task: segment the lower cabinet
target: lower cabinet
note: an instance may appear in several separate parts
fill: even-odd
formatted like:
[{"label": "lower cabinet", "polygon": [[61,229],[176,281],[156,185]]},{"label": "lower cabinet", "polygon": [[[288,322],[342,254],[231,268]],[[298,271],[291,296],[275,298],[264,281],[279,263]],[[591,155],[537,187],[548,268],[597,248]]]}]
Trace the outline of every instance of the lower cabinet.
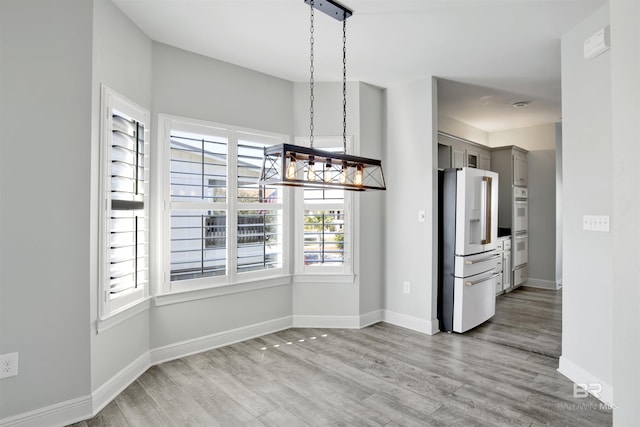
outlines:
[{"label": "lower cabinet", "polygon": [[496,295],[500,294],[511,289],[512,287],[511,254],[511,239],[509,235],[498,239],[496,252],[501,255],[500,260],[498,264],[497,271],[499,274],[496,285]]}]

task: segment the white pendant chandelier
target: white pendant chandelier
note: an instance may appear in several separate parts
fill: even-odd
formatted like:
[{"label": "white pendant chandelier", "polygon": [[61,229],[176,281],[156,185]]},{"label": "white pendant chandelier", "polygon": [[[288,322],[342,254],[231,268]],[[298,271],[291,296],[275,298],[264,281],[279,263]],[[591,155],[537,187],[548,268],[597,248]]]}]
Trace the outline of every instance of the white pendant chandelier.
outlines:
[{"label": "white pendant chandelier", "polygon": [[[306,147],[289,144],[281,144],[265,148],[263,163],[259,185],[279,185],[321,188],[335,188],[358,191],[373,190],[386,190],[381,161],[347,154],[346,149],[346,21],[352,14],[351,10],[333,0],[304,0],[310,7],[310,147]],[[314,9],[317,9],[343,23],[343,153],[338,153],[314,149]]]}]

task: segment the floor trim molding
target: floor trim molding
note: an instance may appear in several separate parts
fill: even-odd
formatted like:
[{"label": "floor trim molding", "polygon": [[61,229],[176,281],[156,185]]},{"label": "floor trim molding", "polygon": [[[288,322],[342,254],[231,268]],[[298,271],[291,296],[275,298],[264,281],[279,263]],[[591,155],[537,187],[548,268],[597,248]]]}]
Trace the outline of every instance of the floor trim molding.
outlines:
[{"label": "floor trim molding", "polygon": [[361,320],[360,316],[344,316],[322,315],[293,315],[293,322],[292,327],[297,328],[332,328],[355,329],[359,329]]},{"label": "floor trim molding", "polygon": [[439,326],[437,321],[431,321],[388,310],[384,310],[383,320],[391,324],[409,329],[430,335],[433,335],[439,332]]},{"label": "floor trim molding", "polygon": [[563,356],[561,356],[559,360],[559,366],[557,370],[576,384],[600,384],[602,388],[599,396],[594,396],[605,404],[613,407],[613,388],[608,384],[603,381],[596,376],[585,370],[575,363]]},{"label": "floor trim molding", "polygon": [[131,384],[151,366],[150,353],[145,352],[135,360],[95,390],[91,395],[92,401],[93,415],[97,414]]},{"label": "floor trim molding", "polygon": [[0,420],[0,427],[31,427],[52,426],[63,426],[92,417],[92,400],[90,395],[85,396],[57,403],[52,405],[9,417]]},{"label": "floor trim molding", "polygon": [[534,288],[553,290],[557,290],[560,288],[555,281],[546,280],[533,278],[528,278],[527,282],[522,286]]},{"label": "floor trim molding", "polygon": [[277,319],[271,320],[201,337],[184,341],[150,350],[150,357],[151,365],[156,365],[168,361],[220,347],[232,344],[272,333],[292,327],[292,320],[291,315]]},{"label": "floor trim molding", "polygon": [[359,328],[363,328],[383,321],[384,315],[384,310],[379,309],[360,315]]}]

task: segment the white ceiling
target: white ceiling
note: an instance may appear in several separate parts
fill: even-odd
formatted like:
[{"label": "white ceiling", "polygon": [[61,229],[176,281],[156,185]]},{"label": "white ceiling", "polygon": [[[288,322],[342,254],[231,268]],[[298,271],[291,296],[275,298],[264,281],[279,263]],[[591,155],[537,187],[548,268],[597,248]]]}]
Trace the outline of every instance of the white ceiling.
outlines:
[{"label": "white ceiling", "polygon": [[[432,75],[447,79],[439,87],[439,107],[441,113],[489,132],[558,121],[560,117],[560,37],[606,1],[599,0],[341,0],[355,12],[347,21],[347,63],[349,80],[366,82],[384,87]],[[113,0],[151,39],[292,81],[309,80],[309,7],[301,0]],[[342,24],[316,10],[315,29],[315,77],[317,81],[339,81],[342,77]],[[529,109],[516,110],[510,105],[517,101],[531,101]]]}]

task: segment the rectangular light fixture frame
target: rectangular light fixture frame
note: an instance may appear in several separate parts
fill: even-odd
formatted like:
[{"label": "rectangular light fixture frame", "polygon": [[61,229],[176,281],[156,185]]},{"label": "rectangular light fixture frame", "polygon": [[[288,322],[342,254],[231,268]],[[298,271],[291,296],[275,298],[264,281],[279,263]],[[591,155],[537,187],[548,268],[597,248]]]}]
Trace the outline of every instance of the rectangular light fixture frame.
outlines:
[{"label": "rectangular light fixture frame", "polygon": [[333,188],[354,191],[377,190],[386,190],[381,161],[367,158],[288,144],[281,144],[265,148],[260,180],[260,185],[276,185],[321,188]]}]

